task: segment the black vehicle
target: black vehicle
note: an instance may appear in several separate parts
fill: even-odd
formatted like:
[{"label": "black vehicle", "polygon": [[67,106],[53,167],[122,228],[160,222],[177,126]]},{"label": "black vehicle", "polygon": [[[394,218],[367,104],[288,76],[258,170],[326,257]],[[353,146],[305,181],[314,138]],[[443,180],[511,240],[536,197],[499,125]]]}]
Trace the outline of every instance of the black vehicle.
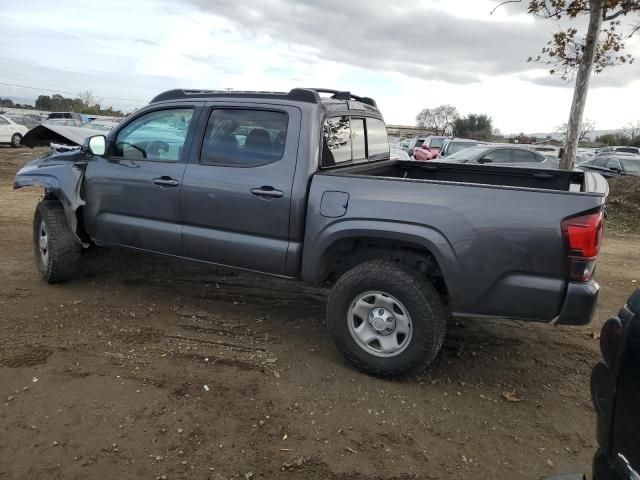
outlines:
[{"label": "black vehicle", "polygon": [[603,358],[594,367],[591,378],[591,387],[592,399],[597,416],[597,435],[598,449],[593,462],[593,480],[611,479],[616,480],[640,480],[640,289],[637,289],[617,315],[607,320],[602,329],[600,340],[600,347]]},{"label": "black vehicle", "polygon": [[90,119],[87,115],[75,112],[51,112],[48,116],[48,120],[55,119],[72,119],[77,120],[83,123],[88,123]]},{"label": "black vehicle", "polygon": [[622,154],[600,154],[588,161],[579,165],[580,169],[597,172],[607,178],[616,177],[627,175],[636,176],[640,176],[640,155]]},{"label": "black vehicle", "polygon": [[437,161],[456,163],[487,164],[512,165],[516,166],[540,168],[554,168],[550,161],[542,154],[527,147],[514,145],[492,145],[488,145],[476,146],[468,148],[442,158],[437,159]]}]

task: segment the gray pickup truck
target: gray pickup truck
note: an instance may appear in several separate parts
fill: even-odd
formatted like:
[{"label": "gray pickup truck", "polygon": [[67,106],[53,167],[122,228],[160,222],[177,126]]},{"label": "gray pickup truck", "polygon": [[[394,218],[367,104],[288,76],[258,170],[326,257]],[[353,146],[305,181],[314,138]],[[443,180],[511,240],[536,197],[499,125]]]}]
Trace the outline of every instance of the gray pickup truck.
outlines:
[{"label": "gray pickup truck", "polygon": [[54,152],[23,167],[15,178],[14,188],[43,186],[45,193],[34,214],[33,239],[37,267],[46,282],[69,280],[84,249],[94,246],[120,247],[184,258],[333,287],[328,299],[327,324],[339,350],[360,369],[373,374],[390,375],[418,371],[432,362],[443,342],[448,317],[510,318],[565,324],[583,324],[590,321],[600,287],[592,278],[602,233],[603,209],[608,191],[607,183],[598,173],[390,160],[386,128],[374,99],[323,89],[294,89],[287,93],[173,90],[162,93],[117,126],[108,136],[92,136],[77,151]]}]

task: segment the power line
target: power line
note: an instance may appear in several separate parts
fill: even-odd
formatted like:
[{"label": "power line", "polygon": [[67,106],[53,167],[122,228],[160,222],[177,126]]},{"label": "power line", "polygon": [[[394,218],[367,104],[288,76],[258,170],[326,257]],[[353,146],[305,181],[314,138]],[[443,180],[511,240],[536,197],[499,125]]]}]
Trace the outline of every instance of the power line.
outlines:
[{"label": "power line", "polygon": [[[78,95],[78,93],[66,92],[68,91],[55,90],[44,88],[23,85],[1,82],[0,81],[0,85],[4,85],[9,86],[34,90],[41,91],[56,93],[61,94],[74,95]],[[99,98],[111,100],[126,101],[136,103],[146,103],[146,101],[137,99],[131,99],[115,97],[105,97],[107,96]]]}]

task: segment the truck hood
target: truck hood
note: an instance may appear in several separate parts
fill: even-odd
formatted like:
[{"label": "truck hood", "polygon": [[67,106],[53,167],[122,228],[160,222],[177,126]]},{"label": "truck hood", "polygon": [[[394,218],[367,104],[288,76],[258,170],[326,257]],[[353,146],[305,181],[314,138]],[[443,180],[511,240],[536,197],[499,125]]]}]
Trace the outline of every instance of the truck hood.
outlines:
[{"label": "truck hood", "polygon": [[47,124],[46,122],[28,131],[22,139],[21,144],[31,148],[39,146],[48,146],[51,142],[65,145],[78,146],[83,145],[85,139],[100,133],[95,130],[81,127],[76,127],[52,124]]}]

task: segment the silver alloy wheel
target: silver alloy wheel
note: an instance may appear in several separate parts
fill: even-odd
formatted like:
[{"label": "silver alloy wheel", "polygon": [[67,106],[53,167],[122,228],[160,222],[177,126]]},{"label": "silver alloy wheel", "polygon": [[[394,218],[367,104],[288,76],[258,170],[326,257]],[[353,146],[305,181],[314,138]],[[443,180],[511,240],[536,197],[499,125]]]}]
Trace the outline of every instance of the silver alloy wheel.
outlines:
[{"label": "silver alloy wheel", "polygon": [[38,236],[40,256],[42,261],[45,266],[48,264],[49,249],[48,242],[48,234],[46,226],[43,218],[40,223],[39,230],[39,236]]},{"label": "silver alloy wheel", "polygon": [[370,354],[381,357],[392,357],[398,355],[404,351],[410,343],[413,329],[410,316],[403,304],[394,297],[384,292],[378,291],[369,291],[358,295],[350,305],[347,313],[349,332],[358,345]]}]

